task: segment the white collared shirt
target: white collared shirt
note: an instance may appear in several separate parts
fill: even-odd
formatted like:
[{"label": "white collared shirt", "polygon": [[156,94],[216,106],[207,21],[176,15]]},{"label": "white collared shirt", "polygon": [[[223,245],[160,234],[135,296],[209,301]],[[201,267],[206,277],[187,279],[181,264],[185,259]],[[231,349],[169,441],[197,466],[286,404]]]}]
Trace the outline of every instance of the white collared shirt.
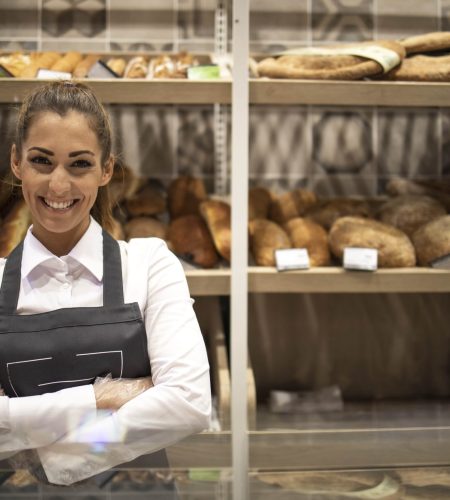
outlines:
[{"label": "white collared shirt", "polygon": [[[92,385],[71,388],[44,395],[19,398],[0,397],[0,455],[5,457],[23,449],[33,448],[37,450],[49,481],[56,484],[71,484],[148,453],[165,447],[208,426],[211,407],[209,369],[205,346],[193,308],[183,270],[178,260],[167,248],[165,242],[156,238],[142,238],[120,243],[125,303],[138,302],[145,323],[154,387],[128,402],[115,412],[97,412],[94,391]],[[34,314],[67,307],[101,306],[103,302],[102,228],[91,218],[90,226],[81,239],[67,256],[57,257],[47,250],[33,235],[30,228],[24,240],[21,274],[21,286],[17,309],[19,314]],[[3,275],[5,259],[0,259],[0,280]]]}]

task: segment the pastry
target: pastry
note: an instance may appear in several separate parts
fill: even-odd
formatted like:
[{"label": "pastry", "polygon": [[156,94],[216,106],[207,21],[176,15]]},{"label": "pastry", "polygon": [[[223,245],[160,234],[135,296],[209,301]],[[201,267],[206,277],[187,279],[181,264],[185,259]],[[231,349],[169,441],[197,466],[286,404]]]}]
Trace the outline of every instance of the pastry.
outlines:
[{"label": "pastry", "polygon": [[330,261],[330,253],[328,243],[328,234],[322,226],[306,218],[302,218],[298,217],[290,220],[283,226],[289,237],[294,248],[303,248],[307,249],[310,263],[312,267],[329,265]]},{"label": "pastry", "polygon": [[129,215],[133,217],[144,215],[156,215],[165,212],[167,208],[166,196],[161,187],[149,181],[142,186],[141,186],[137,192],[125,201],[125,206]]},{"label": "pastry", "polygon": [[423,266],[429,265],[434,261],[449,254],[450,254],[450,215],[446,215],[433,220],[422,226],[413,234],[412,239],[416,251],[418,263]]},{"label": "pastry", "polygon": [[121,57],[114,57],[109,59],[108,59],[107,63],[106,63],[108,67],[112,69],[119,77],[123,77],[127,63],[125,59]]},{"label": "pastry", "polygon": [[99,56],[95,54],[89,54],[84,57],[76,66],[73,71],[73,78],[85,78],[91,68],[98,60]]},{"label": "pastry", "polygon": [[410,267],[414,266],[416,261],[414,248],[410,240],[406,234],[394,227],[375,220],[358,217],[347,216],[337,219],[331,228],[329,235],[329,242],[331,251],[337,258],[342,259],[345,247],[351,247],[370,248],[378,250],[378,267],[383,268],[406,267]]},{"label": "pastry", "polygon": [[406,50],[407,54],[429,52],[441,50],[450,48],[450,32],[445,31],[443,32],[432,32],[406,38],[399,41],[399,42]]},{"label": "pastry", "polygon": [[148,68],[148,62],[143,56],[138,56],[133,58],[129,61],[125,70],[124,75],[127,78],[145,78],[147,74]]},{"label": "pastry", "polygon": [[168,191],[168,207],[171,218],[174,219],[182,215],[199,214],[199,204],[207,199],[207,195],[203,180],[189,176],[182,176],[173,180],[169,186]]},{"label": "pastry", "polygon": [[446,214],[446,209],[440,202],[426,195],[403,195],[387,200],[380,208],[378,214],[378,218],[383,222],[396,227],[404,232],[411,237],[414,232],[422,225],[434,219]]},{"label": "pastry", "polygon": [[72,73],[77,65],[82,59],[81,53],[75,51],[71,51],[66,53],[63,57],[59,59],[49,68],[53,71],[57,71],[61,72]]},{"label": "pastry", "polygon": [[0,257],[7,257],[15,247],[22,241],[31,222],[31,215],[27,205],[23,199],[16,202],[11,210],[6,216],[1,226],[0,233]]},{"label": "pastry", "polygon": [[212,238],[204,221],[199,215],[187,215],[181,216],[171,222],[168,233],[168,238],[171,244],[171,248],[175,254],[189,262],[205,268],[210,268],[215,266],[219,260]]},{"label": "pastry", "polygon": [[292,246],[289,238],[284,229],[274,222],[269,220],[259,219],[255,219],[249,222],[250,248],[257,265],[264,266],[275,266],[275,250],[279,249],[290,248]]},{"label": "pastry", "polygon": [[269,218],[279,224],[283,224],[293,218],[304,215],[308,209],[317,203],[317,197],[313,192],[303,189],[297,189],[295,190],[278,196],[274,196],[271,203],[269,211]]},{"label": "pastry", "polygon": [[249,195],[248,216],[249,220],[258,219],[264,219],[268,218],[269,211],[272,198],[270,191],[262,187],[256,187],[249,190]]},{"label": "pastry", "polygon": [[306,216],[322,226],[326,229],[329,230],[335,221],[340,217],[352,215],[352,216],[369,217],[371,210],[370,204],[365,200],[349,198],[333,198],[335,199],[321,200],[317,205],[312,207],[306,211]]},{"label": "pastry", "polygon": [[166,78],[187,78],[187,71],[190,66],[198,65],[198,61],[190,54],[183,52],[179,54],[165,54],[154,58],[150,61],[147,74],[147,79]]},{"label": "pastry", "polygon": [[215,200],[209,200],[201,203],[200,206],[200,213],[205,221],[212,236],[216,250],[226,261],[230,262],[231,258],[231,212],[230,207],[226,202]]},{"label": "pastry", "polygon": [[168,228],[165,224],[154,218],[150,217],[136,217],[131,219],[125,224],[124,229],[127,241],[133,238],[157,237],[166,240]]},{"label": "pastry", "polygon": [[39,69],[50,69],[58,60],[62,58],[61,54],[54,52],[45,52],[36,55],[28,66],[24,68],[20,75],[21,78],[34,78],[36,75]]}]

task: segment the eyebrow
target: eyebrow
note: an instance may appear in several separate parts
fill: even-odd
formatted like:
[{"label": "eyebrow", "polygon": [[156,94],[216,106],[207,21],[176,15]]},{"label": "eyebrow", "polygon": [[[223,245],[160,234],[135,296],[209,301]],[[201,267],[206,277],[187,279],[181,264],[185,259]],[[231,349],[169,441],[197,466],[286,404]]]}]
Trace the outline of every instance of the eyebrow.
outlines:
[{"label": "eyebrow", "polygon": [[88,154],[94,156],[95,156],[93,152],[89,150],[81,150],[77,151],[74,151],[68,154],[69,157],[74,157],[83,154]]},{"label": "eyebrow", "polygon": [[30,151],[36,150],[44,153],[50,156],[54,156],[54,153],[51,151],[41,147],[32,147],[27,150]]}]

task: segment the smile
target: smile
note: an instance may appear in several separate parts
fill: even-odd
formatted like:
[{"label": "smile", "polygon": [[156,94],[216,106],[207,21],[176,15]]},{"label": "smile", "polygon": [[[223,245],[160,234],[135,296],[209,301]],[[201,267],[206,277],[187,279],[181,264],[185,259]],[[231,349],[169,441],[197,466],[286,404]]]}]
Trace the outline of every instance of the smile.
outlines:
[{"label": "smile", "polygon": [[48,199],[44,198],[40,198],[46,206],[53,209],[60,210],[66,210],[70,208],[78,202],[79,200],[75,199],[58,202],[52,201]]}]

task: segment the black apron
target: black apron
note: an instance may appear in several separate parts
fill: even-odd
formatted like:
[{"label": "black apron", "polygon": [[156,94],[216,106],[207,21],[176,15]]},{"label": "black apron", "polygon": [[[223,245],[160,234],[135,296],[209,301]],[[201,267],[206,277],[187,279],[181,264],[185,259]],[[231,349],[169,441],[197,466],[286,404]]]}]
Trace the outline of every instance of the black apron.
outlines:
[{"label": "black apron", "polygon": [[[112,378],[137,378],[151,375],[147,346],[147,335],[138,303],[124,304],[120,249],[118,244],[107,232],[103,230],[103,306],[91,307],[63,308],[48,312],[28,315],[17,315],[17,306],[20,290],[23,243],[14,249],[6,261],[0,292],[0,383],[6,395],[13,397],[38,395],[71,387],[93,383],[96,377],[112,374]],[[145,457],[149,467],[165,468],[169,466],[165,451],[161,450]],[[93,478],[103,481],[108,475],[107,471]],[[168,493],[174,489],[168,488]]]}]

